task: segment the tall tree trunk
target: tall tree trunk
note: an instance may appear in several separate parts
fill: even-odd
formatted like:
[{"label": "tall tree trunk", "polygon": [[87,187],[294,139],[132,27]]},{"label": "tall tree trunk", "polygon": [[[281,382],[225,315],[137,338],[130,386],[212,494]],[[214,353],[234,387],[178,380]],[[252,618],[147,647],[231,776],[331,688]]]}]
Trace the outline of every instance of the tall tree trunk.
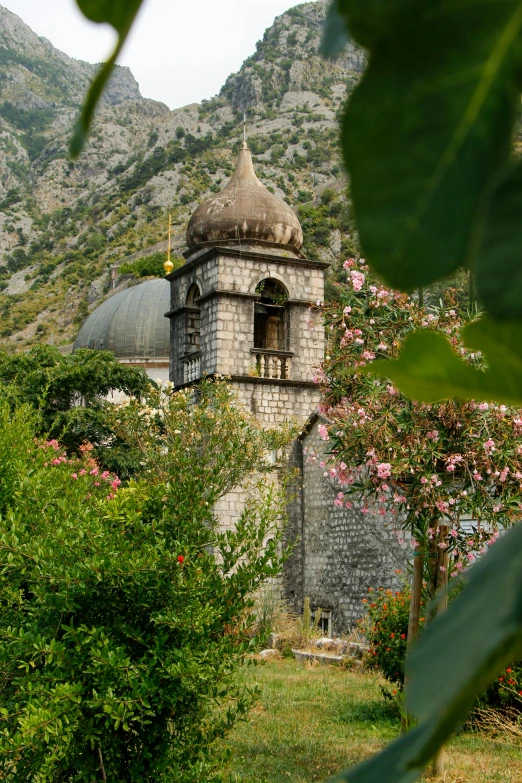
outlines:
[{"label": "tall tree trunk", "polygon": [[[420,617],[425,555],[423,547],[419,544],[414,552],[413,573],[410,601],[408,626],[407,641],[407,654],[413,642],[417,639],[419,633]],[[401,719],[401,727],[404,732],[409,728],[409,719],[406,713],[404,712]],[[406,667],[405,674],[405,688],[408,680],[408,672]]]},{"label": "tall tree trunk", "polygon": [[[437,562],[437,585],[438,595],[437,616],[447,609],[448,601],[447,589],[448,587],[448,567],[449,561],[448,552],[446,547],[439,547]],[[433,774],[443,778],[445,770],[445,754],[442,748],[433,759]],[[437,537],[438,543],[448,544],[449,532],[449,527],[446,525],[440,525]]]}]

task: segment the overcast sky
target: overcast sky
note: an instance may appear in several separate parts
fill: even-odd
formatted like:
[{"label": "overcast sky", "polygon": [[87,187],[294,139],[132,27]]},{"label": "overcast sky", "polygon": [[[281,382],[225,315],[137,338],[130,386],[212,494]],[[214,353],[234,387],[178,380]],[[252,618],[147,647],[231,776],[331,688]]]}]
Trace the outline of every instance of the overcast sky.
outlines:
[{"label": "overcast sky", "polygon": [[[174,108],[209,98],[216,94],[230,73],[238,70],[243,60],[255,51],[255,45],[276,16],[299,3],[293,0],[145,0],[132,32],[118,62],[130,67],[139,84],[143,96],[159,100]],[[48,38],[55,47],[78,59],[94,62],[105,60],[114,40],[111,28],[90,23],[81,15],[74,0],[0,0],[0,4],[17,14],[39,35]]]}]

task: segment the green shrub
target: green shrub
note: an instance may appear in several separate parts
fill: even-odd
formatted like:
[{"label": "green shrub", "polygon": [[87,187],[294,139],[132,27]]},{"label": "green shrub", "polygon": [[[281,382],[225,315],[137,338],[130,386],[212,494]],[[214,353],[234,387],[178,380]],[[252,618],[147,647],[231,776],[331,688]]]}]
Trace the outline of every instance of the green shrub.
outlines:
[{"label": "green shrub", "polygon": [[[119,415],[143,449],[144,476],[122,488],[115,476],[100,471],[88,450],[80,457],[68,457],[56,442],[34,442],[35,416],[27,406],[13,409],[0,402],[0,593],[3,602],[0,617],[0,776],[14,783],[109,780],[123,783],[211,781],[215,779],[214,744],[252,703],[253,691],[235,680],[234,673],[253,643],[249,637],[251,593],[281,566],[276,553],[281,536],[273,530],[283,503],[270,481],[261,486],[241,516],[235,531],[220,531],[211,507],[232,483],[245,479],[252,468],[263,470],[265,448],[271,444],[251,419],[235,408],[225,384],[204,384],[197,405],[190,393],[157,394],[155,409],[134,402],[122,407]],[[263,548],[268,533],[274,542]]]},{"label": "green shrub", "polygon": [[[370,645],[368,660],[369,666],[379,670],[389,682],[402,688],[404,683],[404,675],[407,641],[410,588],[406,585],[402,590],[397,592],[381,589],[377,592],[370,590],[370,597],[364,600],[368,607],[368,613],[363,622],[364,631]],[[515,708],[522,711],[522,661],[513,664],[501,673],[495,682],[479,697],[479,706],[487,705],[496,708]],[[421,615],[421,628],[427,619]],[[456,596],[456,591],[450,594],[450,598]],[[423,600],[421,607],[426,605]]]},{"label": "green shrub", "polygon": [[[157,252],[147,256],[142,257],[132,262],[122,264],[119,268],[119,274],[133,274],[137,277],[149,277],[147,276],[161,277],[165,277],[164,264],[166,257],[165,253],[161,252]],[[171,259],[174,263],[176,269],[184,263],[184,259],[173,256]]]},{"label": "green shrub", "polygon": [[404,666],[406,654],[410,594],[409,586],[405,586],[401,591],[395,592],[381,588],[378,592],[369,589],[370,597],[364,600],[368,605],[368,614],[365,625],[365,633],[370,646],[368,657],[370,666],[379,670],[388,681],[402,688],[404,681]]}]

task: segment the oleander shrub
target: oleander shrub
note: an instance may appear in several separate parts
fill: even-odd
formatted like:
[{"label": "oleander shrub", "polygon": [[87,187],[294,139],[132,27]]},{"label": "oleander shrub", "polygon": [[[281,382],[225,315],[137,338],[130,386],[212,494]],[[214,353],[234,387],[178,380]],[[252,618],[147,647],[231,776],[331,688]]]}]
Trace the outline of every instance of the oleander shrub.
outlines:
[{"label": "oleander shrub", "polygon": [[[276,441],[239,410],[225,384],[204,383],[198,398],[187,393],[158,392],[155,409],[132,400],[119,414],[135,420],[134,434],[142,450],[142,473],[124,485],[116,475],[100,469],[89,447],[71,457],[56,440],[36,440],[37,415],[31,406],[0,404],[0,777],[15,783],[31,780],[40,783],[105,780],[133,783],[214,781],[220,778],[216,742],[248,708],[256,694],[233,676],[255,643],[249,631],[253,622],[251,594],[280,569],[280,518],[284,504],[279,483],[270,480],[266,449]],[[217,499],[236,482],[246,481],[253,469],[259,477],[235,530],[221,530],[212,509]]]}]

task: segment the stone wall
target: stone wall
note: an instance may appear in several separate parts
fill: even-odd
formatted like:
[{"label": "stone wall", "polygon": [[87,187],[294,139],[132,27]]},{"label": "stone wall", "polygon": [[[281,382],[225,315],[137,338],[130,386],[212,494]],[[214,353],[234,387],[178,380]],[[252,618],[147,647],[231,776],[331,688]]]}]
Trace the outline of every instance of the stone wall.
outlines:
[{"label": "stone wall", "polygon": [[324,298],[324,264],[288,255],[284,256],[258,252],[242,248],[234,250],[214,247],[203,253],[199,252],[189,258],[186,264],[169,276],[171,283],[171,379],[177,387],[183,383],[182,357],[186,354],[186,313],[184,309],[190,287],[195,283],[201,292],[199,298],[201,334],[201,374],[221,374],[235,376],[249,376],[255,372],[254,339],[254,305],[257,298],[256,287],[264,279],[271,277],[282,283],[288,292],[286,350],[293,353],[290,379],[301,382],[310,382],[324,355],[324,331],[319,318],[310,311],[310,305]]},{"label": "stone wall", "polygon": [[320,460],[327,459],[327,444],[320,439],[317,429],[321,419],[317,418],[309,430],[294,445],[291,462],[302,469],[302,483],[289,509],[288,540],[296,543],[293,553],[286,567],[284,581],[286,598],[291,601],[298,612],[302,610],[304,597],[309,596],[313,610],[319,608],[331,612],[333,632],[342,633],[353,627],[363,613],[362,599],[367,596],[368,588],[399,589],[402,583],[400,575],[394,573],[398,569],[406,570],[411,551],[410,546],[400,546],[390,527],[388,518],[361,513],[361,504],[354,502],[352,509],[336,508],[333,502],[339,489],[324,475],[325,469],[320,467]]}]

